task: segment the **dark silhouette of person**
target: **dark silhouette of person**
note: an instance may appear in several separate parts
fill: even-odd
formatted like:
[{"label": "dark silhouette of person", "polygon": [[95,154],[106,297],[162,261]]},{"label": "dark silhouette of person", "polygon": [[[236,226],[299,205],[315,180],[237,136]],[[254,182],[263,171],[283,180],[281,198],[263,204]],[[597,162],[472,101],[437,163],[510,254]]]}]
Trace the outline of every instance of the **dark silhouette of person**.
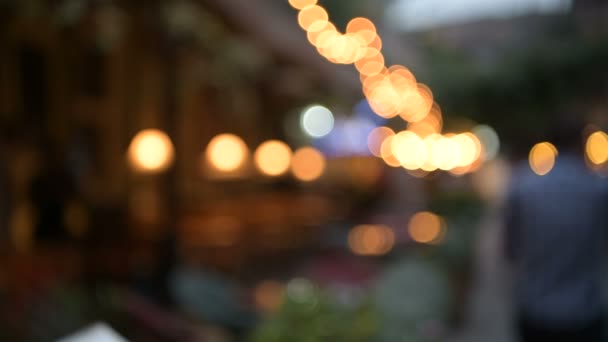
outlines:
[{"label": "dark silhouette of person", "polygon": [[607,220],[608,188],[606,181],[597,176],[586,166],[583,154],[582,126],[570,119],[561,121],[554,129],[551,139],[559,151],[554,168],[545,176],[535,175],[526,163],[515,168],[507,197],[505,210],[506,254],[515,267],[515,303],[518,331],[522,341],[560,341],[585,342],[604,341],[604,307],[602,297],[602,275],[606,237],[608,230]]}]

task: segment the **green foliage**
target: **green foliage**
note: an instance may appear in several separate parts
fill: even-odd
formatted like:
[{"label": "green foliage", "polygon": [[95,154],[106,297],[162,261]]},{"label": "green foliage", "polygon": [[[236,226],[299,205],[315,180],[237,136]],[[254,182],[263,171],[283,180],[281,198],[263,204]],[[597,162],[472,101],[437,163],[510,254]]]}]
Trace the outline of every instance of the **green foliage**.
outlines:
[{"label": "green foliage", "polygon": [[356,342],[370,341],[377,331],[377,320],[375,312],[369,302],[363,302],[353,306],[341,303],[334,297],[314,287],[307,295],[295,297],[287,295],[279,313],[263,321],[253,334],[251,340],[253,342],[308,342],[327,341]]}]

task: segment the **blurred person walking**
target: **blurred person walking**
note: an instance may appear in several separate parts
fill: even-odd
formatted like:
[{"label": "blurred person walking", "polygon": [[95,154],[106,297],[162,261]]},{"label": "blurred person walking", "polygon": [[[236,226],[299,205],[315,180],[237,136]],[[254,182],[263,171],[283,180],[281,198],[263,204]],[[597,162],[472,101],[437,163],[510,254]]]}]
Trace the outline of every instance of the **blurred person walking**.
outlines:
[{"label": "blurred person walking", "polygon": [[603,273],[604,250],[608,229],[608,185],[586,167],[582,151],[582,139],[578,125],[564,122],[554,132],[553,141],[559,151],[556,164],[549,174],[542,176],[535,175],[527,164],[515,168],[507,197],[505,214],[507,258],[515,265],[515,306],[518,332],[523,342],[534,341],[562,341],[585,342],[604,341],[605,327],[605,310],[603,298]]}]

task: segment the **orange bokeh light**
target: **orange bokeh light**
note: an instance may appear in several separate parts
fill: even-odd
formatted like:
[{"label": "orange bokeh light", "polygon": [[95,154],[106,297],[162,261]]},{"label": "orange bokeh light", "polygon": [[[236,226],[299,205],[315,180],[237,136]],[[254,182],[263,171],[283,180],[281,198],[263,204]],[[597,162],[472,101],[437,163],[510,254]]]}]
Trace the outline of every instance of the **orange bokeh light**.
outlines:
[{"label": "orange bokeh light", "polygon": [[355,34],[362,38],[365,45],[371,44],[376,39],[377,35],[376,28],[374,24],[370,20],[366,18],[359,17],[357,18],[353,18],[347,25],[346,32],[351,34]]},{"label": "orange bokeh light", "polygon": [[260,145],[255,152],[254,159],[257,168],[264,174],[270,176],[280,176],[289,170],[292,157],[292,152],[288,145],[283,142],[276,140],[270,140]]},{"label": "orange bokeh light", "polygon": [[401,165],[400,161],[394,156],[392,147],[393,143],[392,140],[394,139],[395,135],[391,135],[393,136],[387,136],[387,138],[382,142],[380,150],[381,157],[388,166],[395,167],[400,167]]},{"label": "orange bokeh light", "polygon": [[446,227],[444,220],[440,217],[430,212],[421,212],[414,215],[409,221],[408,230],[410,237],[415,241],[420,243],[433,244],[439,243],[445,233]]},{"label": "orange bokeh light", "polygon": [[381,150],[382,144],[389,136],[393,136],[395,134],[393,130],[387,127],[379,127],[375,128],[369,133],[368,138],[368,149],[374,156],[378,157],[382,157],[382,152]]},{"label": "orange bokeh light", "polygon": [[293,155],[291,169],[294,177],[301,181],[308,182],[313,181],[321,177],[326,167],[326,162],[325,158],[321,152],[311,147],[305,147],[297,150]]},{"label": "orange bokeh light", "polygon": [[211,166],[220,171],[229,172],[239,169],[244,163],[247,157],[248,149],[243,140],[237,136],[232,134],[220,134],[213,138],[209,143],[206,150],[206,157]]},{"label": "orange bokeh light", "polygon": [[420,137],[413,132],[409,131],[401,131],[392,140],[392,151],[396,158],[405,169],[412,170],[418,169],[423,165],[424,165],[428,157],[428,154],[423,141]]},{"label": "orange bokeh light", "polygon": [[337,34],[336,28],[331,22],[327,22],[323,28],[317,31],[312,32],[312,31],[307,32],[307,38],[308,40],[313,46],[318,47],[320,44],[320,36],[326,32],[336,32]]},{"label": "orange bokeh light", "polygon": [[395,235],[393,231],[390,227],[382,225],[360,225],[355,227],[349,232],[348,241],[350,249],[356,254],[360,255],[375,256],[384,255],[391,251],[395,243]]},{"label": "orange bokeh light", "polygon": [[608,135],[604,132],[598,131],[591,134],[587,140],[586,145],[586,153],[587,157],[593,164],[598,165],[605,164],[608,160]]},{"label": "orange bokeh light", "polygon": [[128,161],[135,170],[146,173],[155,173],[163,171],[170,167],[174,158],[174,148],[172,143],[167,134],[160,130],[154,129],[147,129],[139,132],[133,139],[128,150]]},{"label": "orange bokeh light", "polygon": [[289,0],[289,3],[293,8],[298,9],[304,9],[306,7],[315,5],[317,2],[317,0]]},{"label": "orange bokeh light", "polygon": [[320,31],[326,26],[329,18],[327,11],[323,7],[315,5],[305,7],[299,12],[298,17],[298,22],[301,28],[309,32],[313,32]]},{"label": "orange bokeh light", "polygon": [[542,176],[548,174],[553,168],[555,164],[558,152],[555,146],[548,142],[543,142],[535,145],[531,150],[529,156],[529,161],[532,171],[538,175]]}]

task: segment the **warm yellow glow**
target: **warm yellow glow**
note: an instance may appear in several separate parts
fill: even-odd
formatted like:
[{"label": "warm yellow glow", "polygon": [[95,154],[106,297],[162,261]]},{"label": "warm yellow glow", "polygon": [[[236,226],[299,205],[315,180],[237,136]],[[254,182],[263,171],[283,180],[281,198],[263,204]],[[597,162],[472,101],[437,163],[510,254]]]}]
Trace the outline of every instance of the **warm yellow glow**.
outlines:
[{"label": "warm yellow glow", "polygon": [[430,212],[421,212],[414,215],[410,220],[408,227],[409,234],[414,241],[421,243],[425,243],[434,244],[439,243],[445,232],[446,226],[442,218]]},{"label": "warm yellow glow", "polygon": [[206,154],[207,159],[210,165],[220,171],[229,172],[239,169],[244,163],[247,157],[248,149],[243,140],[237,136],[232,134],[220,134],[213,138],[209,143],[207,147]]},{"label": "warm yellow glow", "polygon": [[452,156],[450,154],[452,151],[450,141],[449,139],[445,137],[438,134],[434,134],[429,136],[425,140],[425,144],[428,148],[429,154],[429,164],[436,168],[444,170],[449,169],[450,164]]},{"label": "warm yellow glow", "polygon": [[[365,96],[369,98],[377,86],[386,85],[387,80],[387,76],[388,70],[382,70],[382,72],[377,74],[367,76],[360,73],[360,80],[362,84],[362,89]],[[378,50],[367,48],[366,58],[373,58],[377,54],[379,54]],[[356,65],[362,61],[357,61],[355,65]]]},{"label": "warm yellow glow", "polygon": [[452,142],[459,151],[459,158],[455,166],[458,167],[465,167],[473,164],[481,155],[481,144],[476,136],[471,133],[464,133],[456,135],[451,138]]},{"label": "warm yellow glow", "polygon": [[377,35],[376,32],[376,28],[374,24],[367,18],[358,17],[352,19],[348,24],[346,30],[347,33],[356,34],[362,37],[366,45],[372,43],[375,39]]},{"label": "warm yellow glow", "polygon": [[307,182],[313,181],[321,177],[325,170],[326,164],[325,158],[321,152],[311,147],[305,147],[297,150],[294,154],[292,160],[291,169],[294,176],[299,180]]},{"label": "warm yellow glow", "polygon": [[529,156],[529,162],[532,169],[537,175],[545,175],[549,173],[553,168],[555,164],[558,153],[556,147],[550,143],[546,142],[541,143],[537,144],[531,149]]},{"label": "warm yellow glow", "polygon": [[402,131],[395,135],[391,130],[383,127],[373,130],[368,139],[368,145],[372,153],[384,159],[387,164],[396,167],[397,163],[408,170],[415,170],[419,169],[427,172],[431,172],[440,169],[446,171],[452,171],[456,175],[464,174],[478,169],[481,164],[482,148],[480,141],[476,136],[469,132],[456,135],[452,134],[441,135],[433,132],[433,127],[425,122],[409,124],[413,130]]},{"label": "warm yellow glow", "polygon": [[301,27],[305,30],[309,32],[315,32],[320,31],[327,25],[328,19],[328,14],[326,10],[320,6],[316,5],[312,5],[303,8],[299,13],[298,18],[298,22]]},{"label": "warm yellow glow", "polygon": [[[307,33],[307,38],[308,40],[313,46],[318,47],[322,45],[321,43],[324,43],[320,40],[321,34],[325,34],[324,38],[326,39],[329,37],[326,32],[333,32],[337,34],[336,28],[331,22],[327,22],[325,26],[321,29],[318,31],[313,31],[315,32],[309,31]],[[328,34],[331,35],[331,33]]]},{"label": "warm yellow glow", "polygon": [[[342,64],[354,64],[360,75],[364,93],[373,111],[380,116],[386,118],[392,118],[399,115],[405,120],[411,123],[421,123],[410,127],[419,137],[423,138],[434,133],[440,133],[443,123],[439,106],[434,103],[432,91],[427,86],[417,83],[413,74],[405,66],[397,65],[387,68],[382,52],[382,41],[372,21],[362,17],[353,18],[347,25],[345,33],[338,32],[336,28],[329,20],[329,16],[326,10],[316,4],[316,0],[309,1],[303,0],[289,0],[292,7],[299,9],[298,22],[303,29],[307,31],[307,37],[310,43],[316,47],[318,52],[330,62]],[[448,146],[456,151],[466,153],[462,160],[454,161],[455,157],[451,159],[443,158],[443,169],[463,164],[464,160],[471,159],[468,147],[463,151],[457,146]],[[383,158],[388,160],[386,164],[395,165],[395,159],[392,155],[384,154]],[[426,148],[418,148],[414,154],[426,154]],[[427,170],[431,168],[427,157],[420,166],[425,165]],[[377,146],[372,146],[372,152],[375,156],[380,153]],[[420,122],[428,117],[428,121]]]},{"label": "warm yellow glow", "polygon": [[338,34],[332,38],[330,45],[325,47],[325,52],[327,55],[327,57],[331,62],[339,64],[349,64],[353,62],[356,56],[358,47],[356,41],[350,37],[344,35]]},{"label": "warm yellow glow", "polygon": [[254,156],[256,167],[264,174],[270,176],[280,176],[289,170],[292,157],[292,152],[288,145],[283,142],[276,140],[272,140],[262,143],[257,149]]},{"label": "warm yellow glow", "polygon": [[401,111],[400,116],[405,120],[411,122],[415,122],[423,120],[430,112],[434,102],[432,91],[425,85],[419,83],[416,88],[408,92],[407,96],[404,100],[408,105]]},{"label": "warm yellow glow", "polygon": [[256,306],[258,310],[264,313],[273,313],[278,311],[283,302],[285,291],[284,285],[276,281],[263,281],[257,285],[254,291],[254,297]]},{"label": "warm yellow glow", "polygon": [[434,102],[432,107],[429,113],[421,122],[424,122],[429,124],[433,126],[436,132],[439,133],[442,131],[443,127],[443,119],[441,107],[435,102]]},{"label": "warm yellow glow", "polygon": [[586,153],[587,157],[593,164],[598,165],[605,164],[608,160],[608,135],[604,132],[599,131],[590,135],[586,143]]},{"label": "warm yellow glow", "polygon": [[306,7],[315,5],[317,2],[317,0],[289,0],[290,5],[294,8],[297,9],[302,9]]},{"label": "warm yellow glow", "polygon": [[391,228],[383,225],[360,225],[355,227],[349,232],[348,241],[350,249],[356,254],[361,255],[384,255],[391,251],[395,243],[395,234]]},{"label": "warm yellow glow", "polygon": [[387,127],[379,127],[375,128],[369,133],[367,143],[368,141],[368,149],[374,156],[378,157],[382,157],[381,148],[382,144],[389,136],[393,136],[395,134],[393,130]]},{"label": "warm yellow glow", "polygon": [[414,133],[422,138],[425,138],[430,135],[439,133],[440,132],[435,129],[435,126],[431,123],[425,120],[422,121],[408,124],[408,131],[410,131]]},{"label": "warm yellow glow", "polygon": [[400,161],[396,157],[393,153],[393,140],[397,135],[391,135],[386,137],[382,143],[380,149],[380,153],[381,157],[385,163],[389,166],[394,167],[400,167],[401,165]]},{"label": "warm yellow glow", "polygon": [[135,170],[146,173],[155,173],[164,171],[171,166],[174,156],[174,147],[169,137],[162,131],[155,129],[147,129],[139,132],[132,140],[128,150],[128,160],[130,164]]},{"label": "warm yellow glow", "polygon": [[428,154],[426,162],[420,168],[425,171],[430,172],[434,171],[438,169],[441,162],[440,155],[438,159],[438,154],[437,150],[441,153],[440,146],[438,142],[444,137],[437,133],[426,136],[423,141],[424,141],[425,148]]},{"label": "warm yellow glow", "polygon": [[[365,76],[371,76],[380,73],[385,68],[384,61],[384,57],[382,53],[373,54],[370,58],[366,53],[366,56],[360,60],[356,61],[355,66],[360,73]],[[368,50],[371,51],[378,51],[376,50]]]},{"label": "warm yellow glow", "polygon": [[392,140],[392,151],[396,158],[405,169],[412,170],[418,169],[423,165],[424,165],[428,157],[427,151],[424,143],[422,139],[414,133],[409,131],[401,131]]},{"label": "warm yellow glow", "polygon": [[387,84],[382,84],[374,87],[371,93],[368,98],[369,103],[371,107],[376,113],[376,114],[385,118],[390,118],[394,117],[398,115],[401,103],[401,96],[394,88]]},{"label": "warm yellow glow", "polygon": [[318,48],[320,53],[327,58],[330,50],[335,39],[341,35],[335,28],[334,24],[326,24],[326,26],[318,32],[318,34],[308,32],[313,36],[317,35],[316,36],[315,43],[314,45]]},{"label": "warm yellow glow", "polygon": [[370,47],[380,51],[381,50],[383,45],[381,37],[378,35],[376,35],[373,41],[367,45]]}]

